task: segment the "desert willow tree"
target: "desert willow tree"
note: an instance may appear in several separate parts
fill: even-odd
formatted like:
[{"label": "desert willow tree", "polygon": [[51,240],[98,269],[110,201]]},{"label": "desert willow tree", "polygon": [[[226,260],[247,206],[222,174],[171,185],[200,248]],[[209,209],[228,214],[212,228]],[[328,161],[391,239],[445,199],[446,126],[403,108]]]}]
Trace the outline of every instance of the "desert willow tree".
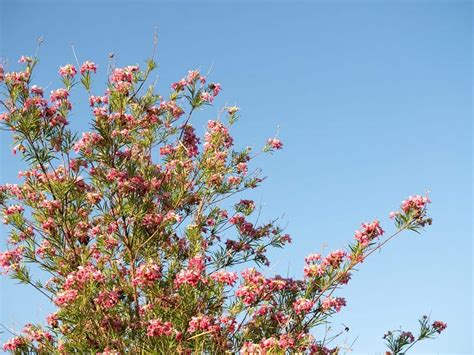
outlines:
[{"label": "desert willow tree", "polygon": [[[19,173],[21,184],[7,184],[0,187],[0,203],[8,234],[8,249],[0,254],[0,265],[6,274],[33,287],[55,304],[57,311],[47,317],[47,326],[28,324],[3,345],[4,350],[16,353],[60,353],[89,352],[106,354],[129,353],[213,353],[273,354],[294,353],[330,354],[339,352],[333,337],[315,338],[315,329],[324,328],[347,301],[336,294],[347,283],[355,266],[403,231],[418,231],[432,221],[427,215],[428,198],[420,195],[409,197],[391,217],[395,224],[394,232],[386,238],[378,220],[362,224],[347,249],[334,251],[325,256],[313,253],[307,257],[302,279],[264,276],[262,269],[270,264],[265,254],[270,247],[281,248],[292,240],[275,221],[259,224],[253,221],[255,202],[245,199],[232,201],[238,193],[258,187],[264,179],[248,165],[257,154],[250,148],[236,150],[229,129],[238,119],[238,107],[225,107],[220,118],[208,121],[204,137],[198,137],[193,126],[192,114],[212,103],[221,90],[220,84],[210,82],[197,70],[189,71],[186,77],[171,85],[171,91],[167,99],[155,93],[154,86],[145,83],[156,66],[153,59],[148,60],[144,69],[134,66],[109,68],[107,88],[103,96],[93,96],[91,83],[98,67],[91,61],[60,67],[59,74],[63,85],[46,96],[42,88],[31,83],[38,60],[37,55],[19,59],[23,70],[7,72],[0,68],[4,112],[0,116],[1,125],[13,135],[14,151],[28,166]],[[77,86],[83,86],[88,94],[92,120],[89,131],[79,136],[68,127],[72,105],[69,96]],[[386,334],[386,340],[393,353],[444,329],[444,322],[426,323],[422,339],[397,331]],[[271,137],[261,151],[269,153],[282,148],[282,141]],[[51,275],[48,280],[34,279],[33,264]]]}]

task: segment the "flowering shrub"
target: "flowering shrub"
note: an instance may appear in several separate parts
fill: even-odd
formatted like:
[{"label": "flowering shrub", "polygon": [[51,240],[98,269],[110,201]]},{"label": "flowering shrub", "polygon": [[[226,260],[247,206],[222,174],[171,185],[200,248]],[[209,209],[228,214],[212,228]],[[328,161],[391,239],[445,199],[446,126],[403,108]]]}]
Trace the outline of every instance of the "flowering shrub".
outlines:
[{"label": "flowering shrub", "polygon": [[[297,352],[327,354],[339,352],[327,339],[316,339],[312,330],[323,326],[346,305],[346,299],[337,295],[341,286],[348,283],[356,266],[403,231],[418,231],[432,220],[427,216],[428,197],[415,195],[402,202],[400,211],[390,213],[395,223],[395,231],[387,238],[378,220],[362,224],[347,249],[333,251],[327,255],[311,254],[305,259],[304,277],[298,280],[263,274],[262,268],[271,264],[265,253],[272,247],[281,248],[292,240],[275,221],[260,224],[252,220],[256,203],[247,199],[237,200],[232,208],[225,208],[222,201],[244,191],[258,187],[264,179],[249,166],[255,155],[250,148],[236,150],[230,130],[238,118],[238,107],[226,107],[220,118],[208,121],[205,133],[201,138],[192,125],[192,114],[215,101],[221,90],[220,84],[211,82],[197,70],[189,71],[186,77],[172,84],[170,94],[166,99],[156,93],[152,84],[144,90],[147,79],[157,65],[151,58],[143,70],[137,66],[111,67],[106,92],[101,96],[92,95],[92,79],[99,68],[88,60],[78,67],[69,64],[58,69],[63,85],[46,96],[43,89],[32,84],[32,74],[37,64],[37,57],[22,57],[23,70],[5,73],[0,66],[0,79],[5,97],[2,101],[5,111],[0,116],[1,124],[13,134],[15,152],[26,162],[27,169],[19,173],[22,184],[7,184],[0,187],[0,205],[9,233],[8,250],[0,253],[0,265],[4,273],[35,288],[57,306],[57,311],[47,317],[47,326],[30,325],[2,346],[5,350],[16,352],[54,353],[93,352],[105,354],[152,352],[159,353],[234,353],[255,354]],[[73,107],[70,100],[74,88],[81,84],[88,93],[92,119],[90,131],[78,136],[68,125]],[[409,333],[389,333],[385,338],[392,352],[401,352],[405,346],[444,330],[444,323],[422,324],[422,333],[417,340]],[[270,138],[264,145],[262,152],[273,152],[284,147],[278,138]],[[51,277],[47,280],[34,279],[30,264],[36,265]]]}]

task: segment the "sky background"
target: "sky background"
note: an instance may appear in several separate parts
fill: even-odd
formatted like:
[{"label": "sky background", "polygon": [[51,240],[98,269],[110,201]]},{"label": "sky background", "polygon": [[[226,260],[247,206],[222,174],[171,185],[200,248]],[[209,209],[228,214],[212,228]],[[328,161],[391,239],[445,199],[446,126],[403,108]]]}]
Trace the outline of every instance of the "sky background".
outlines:
[{"label": "sky background", "polygon": [[[388,215],[409,195],[429,191],[433,202],[429,209],[435,223],[421,235],[410,233],[403,234],[362,264],[347,287],[338,295],[346,297],[348,305],[335,320],[334,327],[339,330],[343,323],[349,327],[348,343],[356,339],[354,353],[371,354],[384,351],[382,336],[386,330],[401,327],[415,331],[418,317],[427,313],[448,323],[448,330],[436,340],[419,344],[413,353],[472,354],[472,46],[472,5],[470,1],[370,1],[282,2],[183,1],[167,2],[32,1],[7,0],[0,3],[1,57],[16,69],[18,56],[34,54],[38,36],[45,37],[34,82],[51,90],[58,85],[57,70],[60,65],[75,62],[69,45],[73,41],[80,61],[91,59],[99,64],[98,87],[103,89],[108,53],[113,51],[118,65],[142,64],[151,52],[154,27],[158,27],[159,44],[157,52],[159,89],[166,96],[170,83],[184,76],[189,69],[211,70],[210,79],[221,83],[224,89],[213,107],[197,116],[195,125],[202,128],[207,120],[215,118],[220,107],[226,104],[241,106],[242,120],[232,129],[238,145],[259,147],[278,130],[286,149],[257,161],[268,178],[261,188],[241,197],[251,197],[263,205],[263,217],[281,216],[294,240],[290,247],[272,253],[272,272],[301,277],[305,256],[312,252],[325,252],[345,246],[361,223],[378,217],[387,231],[393,230]],[[0,322],[17,330],[28,322],[40,322],[53,308],[34,290],[3,277],[0,281]],[[25,166],[10,153],[10,135],[3,132],[0,136],[2,150],[0,183],[17,182],[17,172]],[[82,131],[88,129],[90,115],[88,107],[76,108],[71,116],[72,126]],[[6,229],[0,228],[2,248],[6,237]]]}]

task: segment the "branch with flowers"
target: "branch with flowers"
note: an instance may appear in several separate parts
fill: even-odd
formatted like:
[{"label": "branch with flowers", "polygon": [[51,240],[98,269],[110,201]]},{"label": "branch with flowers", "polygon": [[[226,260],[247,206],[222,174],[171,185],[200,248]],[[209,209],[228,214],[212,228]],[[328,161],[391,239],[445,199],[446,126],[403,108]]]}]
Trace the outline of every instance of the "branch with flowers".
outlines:
[{"label": "branch with flowers", "polygon": [[[186,77],[172,84],[170,93],[165,100],[147,80],[157,65],[152,57],[142,71],[139,66],[111,67],[105,94],[93,96],[93,78],[99,68],[88,60],[78,68],[70,64],[60,68],[59,73],[63,85],[46,97],[42,88],[32,84],[32,75],[39,59],[35,57],[21,57],[22,70],[7,72],[0,66],[3,111],[0,115],[1,125],[13,135],[13,152],[22,158],[27,168],[19,173],[22,184],[7,184],[0,187],[0,204],[9,235],[8,250],[0,253],[0,265],[4,273],[33,287],[55,304],[57,311],[47,317],[47,326],[29,324],[2,347],[14,353],[48,353],[94,352],[104,354],[139,353],[211,353],[282,354],[287,352],[321,354],[338,354],[339,347],[329,348],[336,336],[317,339],[314,331],[330,324],[332,316],[346,305],[346,299],[337,295],[360,263],[404,231],[419,232],[432,222],[427,212],[428,196],[415,195],[403,201],[399,211],[390,213],[396,228],[387,238],[378,220],[362,224],[347,249],[334,251],[325,256],[313,253],[306,258],[303,279],[264,276],[264,269],[271,264],[266,254],[269,248],[281,248],[292,241],[275,220],[260,224],[255,217],[256,204],[248,199],[231,200],[248,190],[257,188],[264,179],[258,170],[250,170],[255,155],[250,147],[236,151],[230,131],[239,118],[238,107],[225,107],[221,118],[208,121],[203,137],[193,127],[193,113],[212,104],[221,91],[221,84],[211,82],[197,70],[189,71]],[[72,105],[70,98],[76,87],[82,85],[88,94],[91,111],[91,131],[79,135],[68,127]],[[430,325],[424,321],[419,338],[396,332],[386,334],[387,347],[394,353],[404,352],[417,342],[441,332],[446,326],[439,321]],[[262,153],[271,153],[284,147],[279,139],[270,137],[262,149]]]}]

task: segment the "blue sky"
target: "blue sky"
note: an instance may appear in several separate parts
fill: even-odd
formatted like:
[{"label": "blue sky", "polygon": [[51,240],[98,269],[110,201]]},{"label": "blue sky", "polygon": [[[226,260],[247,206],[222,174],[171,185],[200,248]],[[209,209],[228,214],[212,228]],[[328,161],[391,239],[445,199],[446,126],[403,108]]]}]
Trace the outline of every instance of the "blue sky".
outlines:
[{"label": "blue sky", "polygon": [[[335,321],[336,329],[342,322],[350,327],[349,340],[356,339],[354,353],[374,353],[383,351],[382,336],[386,330],[401,326],[413,330],[419,315],[428,314],[448,322],[448,330],[436,340],[419,344],[414,353],[472,353],[472,67],[472,4],[468,1],[351,1],[300,2],[280,1],[150,2],[94,1],[6,1],[0,4],[1,57],[14,65],[20,54],[34,54],[37,36],[45,37],[35,82],[45,87],[57,85],[56,72],[60,65],[75,62],[69,46],[73,41],[80,60],[92,59],[103,69],[98,77],[104,81],[108,52],[114,52],[118,65],[142,64],[151,52],[153,31],[158,26],[159,87],[165,95],[169,85],[192,68],[211,69],[211,78],[221,83],[224,88],[215,106],[195,117],[197,127],[216,116],[220,106],[233,103],[242,108],[242,119],[233,131],[238,144],[258,146],[278,130],[286,148],[282,152],[258,161],[268,179],[261,189],[246,195],[262,203],[264,217],[282,216],[294,241],[286,250],[272,252],[272,271],[301,277],[304,256],[312,252],[327,251],[345,246],[361,223],[379,217],[386,230],[391,230],[388,214],[408,195],[430,191],[434,224],[421,235],[405,234],[365,262],[341,295],[346,297],[348,304]],[[28,321],[40,321],[52,308],[33,290],[2,277],[1,282],[0,322],[18,328]],[[2,132],[0,137],[2,146],[0,182],[16,182],[16,172],[24,167],[9,152],[10,136]],[[78,108],[71,118],[73,127],[86,131],[89,118],[89,110]],[[2,227],[0,235],[4,244],[6,232]]]}]

